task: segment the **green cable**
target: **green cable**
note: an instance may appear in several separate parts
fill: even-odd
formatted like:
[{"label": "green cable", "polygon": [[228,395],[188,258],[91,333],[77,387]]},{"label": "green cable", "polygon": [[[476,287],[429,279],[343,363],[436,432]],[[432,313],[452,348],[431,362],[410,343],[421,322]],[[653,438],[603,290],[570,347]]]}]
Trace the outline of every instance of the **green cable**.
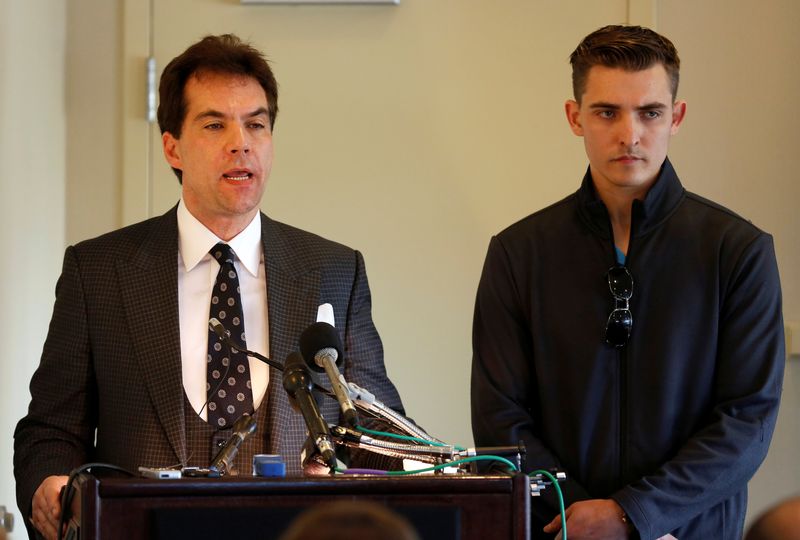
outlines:
[{"label": "green cable", "polygon": [[451,466],[460,465],[460,464],[483,460],[500,461],[509,466],[512,470],[517,471],[516,465],[507,459],[499,456],[484,455],[482,456],[474,456],[441,464],[427,468],[410,471],[387,471],[386,475],[393,476],[398,476],[411,475],[426,472],[436,471]]},{"label": "green cable", "polygon": [[[499,456],[485,455],[487,456],[475,456],[441,464],[427,468],[410,471],[387,471],[386,475],[395,476],[411,475],[419,473],[436,471],[451,466],[476,461],[485,460],[500,461],[508,465],[512,471],[518,470],[513,463],[507,459]],[[562,529],[562,540],[567,540],[567,531],[564,500],[558,481],[552,474],[544,470],[538,470],[528,474],[531,476],[538,474],[547,477],[555,488],[558,495]],[[411,441],[438,447],[447,446],[446,444],[416,437],[378,431],[369,429],[362,426],[356,426],[357,430],[370,435],[383,436],[402,440]],[[464,447],[454,446],[454,449],[461,451],[467,450]]]},{"label": "green cable", "polygon": [[[411,441],[438,447],[448,446],[447,444],[415,437],[392,433],[377,431],[366,428],[362,426],[356,426],[357,430],[370,435],[380,436],[384,436],[397,439]],[[453,446],[454,449],[460,451],[464,451],[465,447]]]},{"label": "green cable", "polygon": [[[411,475],[426,472],[430,472],[442,469],[447,467],[471,462],[484,460],[499,461],[503,462],[509,466],[513,472],[517,470],[515,464],[505,458],[498,456],[484,455],[482,456],[474,456],[440,464],[428,468],[418,469],[411,471],[386,471],[385,474],[389,476],[400,476]],[[341,469],[337,468],[333,471],[341,473],[345,473],[347,469]]]},{"label": "green cable", "polygon": [[561,489],[556,478],[550,473],[544,470],[537,470],[529,473],[529,476],[533,476],[538,474],[547,477],[555,488],[558,496],[562,531],[562,540],[567,540],[567,530],[564,501]]},{"label": "green cable", "polygon": [[[482,456],[474,456],[440,464],[432,467],[422,469],[418,469],[410,471],[385,471],[385,475],[392,476],[398,476],[411,475],[426,472],[430,472],[442,469],[451,466],[475,461],[486,460],[501,461],[508,465],[513,472],[517,470],[515,464],[505,458],[498,456],[484,455]],[[338,473],[346,473],[347,469],[334,468],[334,471]]]},{"label": "green cable", "polygon": [[[441,464],[427,468],[410,471],[387,471],[386,474],[390,476],[402,476],[435,471],[451,466],[477,461],[485,460],[498,461],[505,463],[513,471],[517,471],[517,467],[512,462],[505,458],[498,456],[485,455],[483,456],[475,456]],[[564,501],[562,492],[557,479],[550,472],[543,470],[537,470],[530,473],[529,476],[533,476],[537,474],[547,477],[551,482],[555,489],[558,496],[562,530],[562,540],[567,540],[567,530]],[[403,440],[411,441],[438,447],[447,446],[446,444],[415,437],[373,430],[360,426],[356,426],[357,430],[370,435],[383,436]],[[459,451],[464,451],[465,447],[455,446],[453,448]],[[345,472],[338,470],[337,468],[337,472]]]}]

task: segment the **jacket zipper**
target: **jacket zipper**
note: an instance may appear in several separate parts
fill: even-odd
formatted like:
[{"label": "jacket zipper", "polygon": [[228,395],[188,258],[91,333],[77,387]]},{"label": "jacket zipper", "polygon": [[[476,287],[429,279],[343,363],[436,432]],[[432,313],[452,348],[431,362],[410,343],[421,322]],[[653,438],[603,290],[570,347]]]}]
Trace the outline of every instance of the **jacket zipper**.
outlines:
[{"label": "jacket zipper", "polygon": [[[618,481],[623,482],[627,481],[628,471],[627,433],[628,429],[627,404],[628,400],[628,345],[626,344],[617,351],[619,370],[619,432]],[[642,204],[634,199],[631,210],[631,224],[629,233],[628,250],[625,256],[625,261],[624,265],[630,269],[630,263],[636,224],[637,204]],[[614,264],[617,264],[616,247],[610,216],[608,218]],[[634,290],[635,288],[635,276],[634,278]]]}]

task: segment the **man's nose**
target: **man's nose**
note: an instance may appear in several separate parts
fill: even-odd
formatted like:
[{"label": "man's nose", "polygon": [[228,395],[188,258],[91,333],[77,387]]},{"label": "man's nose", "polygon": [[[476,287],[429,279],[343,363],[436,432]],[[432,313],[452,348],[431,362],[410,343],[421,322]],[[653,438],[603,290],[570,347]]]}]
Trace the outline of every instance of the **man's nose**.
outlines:
[{"label": "man's nose", "polygon": [[624,115],[621,120],[618,127],[619,129],[618,133],[620,145],[627,147],[633,147],[639,145],[641,134],[641,126],[637,118],[633,115]]},{"label": "man's nose", "polygon": [[245,131],[243,127],[232,128],[227,143],[227,151],[233,154],[240,153],[249,153],[250,149],[250,145]]}]

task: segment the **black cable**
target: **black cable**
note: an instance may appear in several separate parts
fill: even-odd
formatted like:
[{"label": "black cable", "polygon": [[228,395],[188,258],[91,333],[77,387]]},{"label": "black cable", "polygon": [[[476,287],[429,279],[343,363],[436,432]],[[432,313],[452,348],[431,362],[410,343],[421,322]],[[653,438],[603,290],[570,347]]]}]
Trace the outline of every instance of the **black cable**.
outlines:
[{"label": "black cable", "polygon": [[65,485],[61,494],[61,510],[57,533],[57,540],[63,540],[63,530],[66,523],[66,516],[69,508],[74,497],[75,491],[73,485],[75,480],[78,475],[93,468],[105,469],[125,474],[132,477],[137,475],[121,467],[112,464],[102,463],[87,463],[72,470],[69,474],[67,484]]},{"label": "black cable", "polygon": [[[207,392],[207,400],[206,400],[198,413],[199,416],[202,416],[202,412],[207,406],[210,401],[211,397],[219,390],[223,383],[227,378],[229,371],[231,362],[229,357],[228,365],[225,368],[225,370],[216,386],[211,392]],[[232,353],[234,352],[232,349]]]}]

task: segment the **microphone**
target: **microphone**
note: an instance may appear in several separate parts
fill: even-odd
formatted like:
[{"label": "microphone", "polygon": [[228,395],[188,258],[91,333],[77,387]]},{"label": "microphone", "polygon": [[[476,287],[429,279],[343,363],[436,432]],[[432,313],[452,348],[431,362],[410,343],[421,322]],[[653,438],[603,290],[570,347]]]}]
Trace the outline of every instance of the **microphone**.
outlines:
[{"label": "microphone", "polygon": [[220,340],[227,343],[227,340],[231,338],[231,334],[229,330],[226,329],[218,319],[212,317],[209,320],[209,328],[214,331]]},{"label": "microphone", "polygon": [[[399,430],[412,436],[438,442],[442,442],[428,434],[404,416],[396,412],[376,399],[370,392],[350,381],[346,386],[346,393],[350,400],[355,400],[355,405],[367,413],[382,419]],[[231,338],[231,333],[215,318],[210,318],[209,327],[218,337],[224,343],[230,348],[243,352],[249,356],[258,359],[279,371],[283,372],[284,366],[256,352],[248,350]],[[338,399],[335,393],[327,388],[318,384],[312,379],[313,389],[329,397]],[[318,366],[314,363],[313,368],[319,372]],[[339,343],[337,333],[334,338]]]},{"label": "microphone", "polygon": [[316,322],[304,330],[299,341],[301,351],[304,358],[311,369],[320,372],[324,371],[329,379],[333,390],[342,410],[344,421],[354,428],[359,423],[358,414],[350,397],[346,382],[338,368],[343,363],[342,346],[338,333],[334,327],[324,322]]},{"label": "microphone", "polygon": [[255,358],[280,371],[283,371],[283,366],[277,362],[271,360],[265,356],[257,352],[249,350],[245,348],[231,337],[231,334],[220,321],[215,318],[210,318],[208,324],[210,329],[216,334],[220,341],[224,343],[230,348]]},{"label": "microphone", "polygon": [[323,459],[330,469],[334,469],[336,465],[336,457],[328,425],[321,415],[312,393],[313,382],[300,353],[294,352],[287,357],[284,365],[283,380],[283,385],[293,402],[298,406],[307,426],[309,434],[319,450]]},{"label": "microphone", "polygon": [[229,471],[230,465],[235,457],[242,442],[250,435],[255,432],[257,427],[256,420],[249,414],[245,413],[233,424],[233,433],[229,439],[212,460],[209,466],[209,476],[223,476]]},{"label": "microphone", "polygon": [[[281,372],[284,372],[284,365],[272,360],[257,352],[245,349],[242,345],[236,342],[231,336],[231,332],[225,328],[223,324],[215,318],[209,319],[209,327],[217,335],[220,340],[230,348],[243,353],[259,360]],[[327,396],[335,398],[334,392],[318,384],[312,378],[314,390],[318,391]],[[361,389],[362,393],[365,390]]]}]

